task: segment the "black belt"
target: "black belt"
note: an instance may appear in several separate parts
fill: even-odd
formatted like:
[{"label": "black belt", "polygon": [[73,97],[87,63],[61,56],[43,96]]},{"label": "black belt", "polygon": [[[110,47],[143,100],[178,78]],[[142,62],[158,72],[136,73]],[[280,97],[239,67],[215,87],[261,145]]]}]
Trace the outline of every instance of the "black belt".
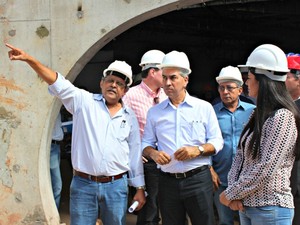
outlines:
[{"label": "black belt", "polygon": [[177,179],[181,179],[193,176],[194,175],[209,168],[209,166],[208,165],[204,165],[200,167],[198,167],[196,168],[183,173],[170,173],[161,171],[161,172],[163,175],[167,175],[173,177]]},{"label": "black belt", "polygon": [[53,144],[60,145],[61,141],[54,140],[53,139],[51,143]]},{"label": "black belt", "polygon": [[146,158],[148,161],[145,163],[157,163],[152,159],[150,159]]}]

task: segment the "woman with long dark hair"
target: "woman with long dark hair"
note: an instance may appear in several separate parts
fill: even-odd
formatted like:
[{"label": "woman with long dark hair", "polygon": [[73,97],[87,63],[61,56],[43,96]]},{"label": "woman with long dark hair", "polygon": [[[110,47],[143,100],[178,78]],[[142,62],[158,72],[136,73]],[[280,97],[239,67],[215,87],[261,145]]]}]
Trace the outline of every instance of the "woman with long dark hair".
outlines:
[{"label": "woman with long dark hair", "polygon": [[251,53],[245,66],[249,68],[247,84],[250,96],[257,98],[257,106],[244,129],[241,136],[238,150],[228,177],[228,187],[220,196],[220,201],[234,210],[239,210],[241,225],[275,224],[286,225],[292,224],[294,210],[293,197],[291,193],[290,183],[289,179],[295,158],[299,159],[300,135],[300,116],[296,106],[286,89],[285,84],[286,75],[288,71],[286,56],[282,50],[276,46],[267,44],[258,47]]}]

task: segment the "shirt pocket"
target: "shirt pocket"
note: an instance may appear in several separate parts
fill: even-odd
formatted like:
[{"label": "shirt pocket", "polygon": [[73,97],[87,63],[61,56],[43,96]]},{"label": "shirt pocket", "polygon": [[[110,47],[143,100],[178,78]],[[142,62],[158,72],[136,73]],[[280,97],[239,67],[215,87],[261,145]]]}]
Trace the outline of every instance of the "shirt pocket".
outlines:
[{"label": "shirt pocket", "polygon": [[183,133],[184,133],[189,136],[192,140],[198,140],[205,141],[205,126],[202,120],[193,120],[187,121],[189,120],[183,120],[182,123],[182,127]]},{"label": "shirt pocket", "polygon": [[124,119],[118,127],[117,125],[116,132],[116,138],[121,142],[127,140],[128,137],[130,133],[130,126]]}]

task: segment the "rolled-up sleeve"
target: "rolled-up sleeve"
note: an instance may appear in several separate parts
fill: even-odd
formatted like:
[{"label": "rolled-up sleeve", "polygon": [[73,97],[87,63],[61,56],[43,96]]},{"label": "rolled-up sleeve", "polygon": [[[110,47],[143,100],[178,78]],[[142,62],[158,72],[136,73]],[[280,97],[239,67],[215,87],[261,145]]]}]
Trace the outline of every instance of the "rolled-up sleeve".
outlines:
[{"label": "rolled-up sleeve", "polygon": [[130,148],[129,155],[129,169],[130,167],[128,181],[130,186],[138,187],[141,186],[145,186],[144,175],[142,157],[142,153],[140,135],[138,122],[136,117],[133,111],[129,110],[129,114],[131,123],[131,130],[130,134],[128,138],[129,150]]},{"label": "rolled-up sleeve", "polygon": [[147,147],[150,146],[154,148],[156,147],[157,139],[155,133],[155,131],[152,119],[152,114],[154,113],[151,113],[152,109],[151,108],[148,112],[147,116],[146,123],[144,130],[144,133],[142,139],[142,150]]},{"label": "rolled-up sleeve", "polygon": [[79,88],[75,87],[71,82],[67,80],[59,73],[58,74],[57,79],[53,84],[48,86],[48,90],[50,94],[59,98],[68,111],[73,115],[76,110],[76,105],[80,105],[80,103],[77,103],[82,99],[80,95],[81,92]]}]

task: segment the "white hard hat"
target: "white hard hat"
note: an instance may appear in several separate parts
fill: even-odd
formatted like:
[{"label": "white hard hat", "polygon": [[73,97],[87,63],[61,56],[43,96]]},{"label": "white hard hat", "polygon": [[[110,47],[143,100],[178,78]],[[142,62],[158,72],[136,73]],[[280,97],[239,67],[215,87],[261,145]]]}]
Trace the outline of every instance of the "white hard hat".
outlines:
[{"label": "white hard hat", "polygon": [[187,55],[183,52],[173,51],[168,53],[167,53],[163,59],[161,66],[161,68],[174,67],[183,69],[183,72],[187,75],[191,73],[190,64]]},{"label": "white hard hat", "polygon": [[280,72],[285,73],[289,72],[287,60],[285,53],[278,47],[274,45],[270,44],[263,44],[254,49],[254,50],[250,55],[247,60],[246,65],[239,65],[239,67],[253,67],[255,68],[255,72],[259,74],[263,74],[270,78],[270,79],[278,81],[285,81],[286,77],[286,75],[275,75],[274,72]]},{"label": "white hard hat", "polygon": [[[125,76],[124,79],[128,86],[130,86],[132,83],[132,73],[131,66],[129,65],[124,61],[120,61],[116,60],[108,66],[108,68],[103,71],[103,76],[106,77],[109,73],[107,72],[111,72],[110,74],[111,74],[114,75],[119,76],[117,75]],[[125,79],[128,78],[129,80]]]},{"label": "white hard hat", "polygon": [[149,50],[142,56],[140,64],[139,64],[142,68],[142,70],[146,70],[146,69],[154,67],[154,68],[158,68],[158,64],[159,66],[161,64],[163,59],[165,55],[162,51],[158,50]]},{"label": "white hard hat", "polygon": [[227,66],[227,67],[222,68],[220,72],[218,77],[216,77],[216,80],[219,84],[225,82],[238,82],[239,86],[241,86],[243,85],[243,81],[240,70],[236,67],[231,66]]}]

